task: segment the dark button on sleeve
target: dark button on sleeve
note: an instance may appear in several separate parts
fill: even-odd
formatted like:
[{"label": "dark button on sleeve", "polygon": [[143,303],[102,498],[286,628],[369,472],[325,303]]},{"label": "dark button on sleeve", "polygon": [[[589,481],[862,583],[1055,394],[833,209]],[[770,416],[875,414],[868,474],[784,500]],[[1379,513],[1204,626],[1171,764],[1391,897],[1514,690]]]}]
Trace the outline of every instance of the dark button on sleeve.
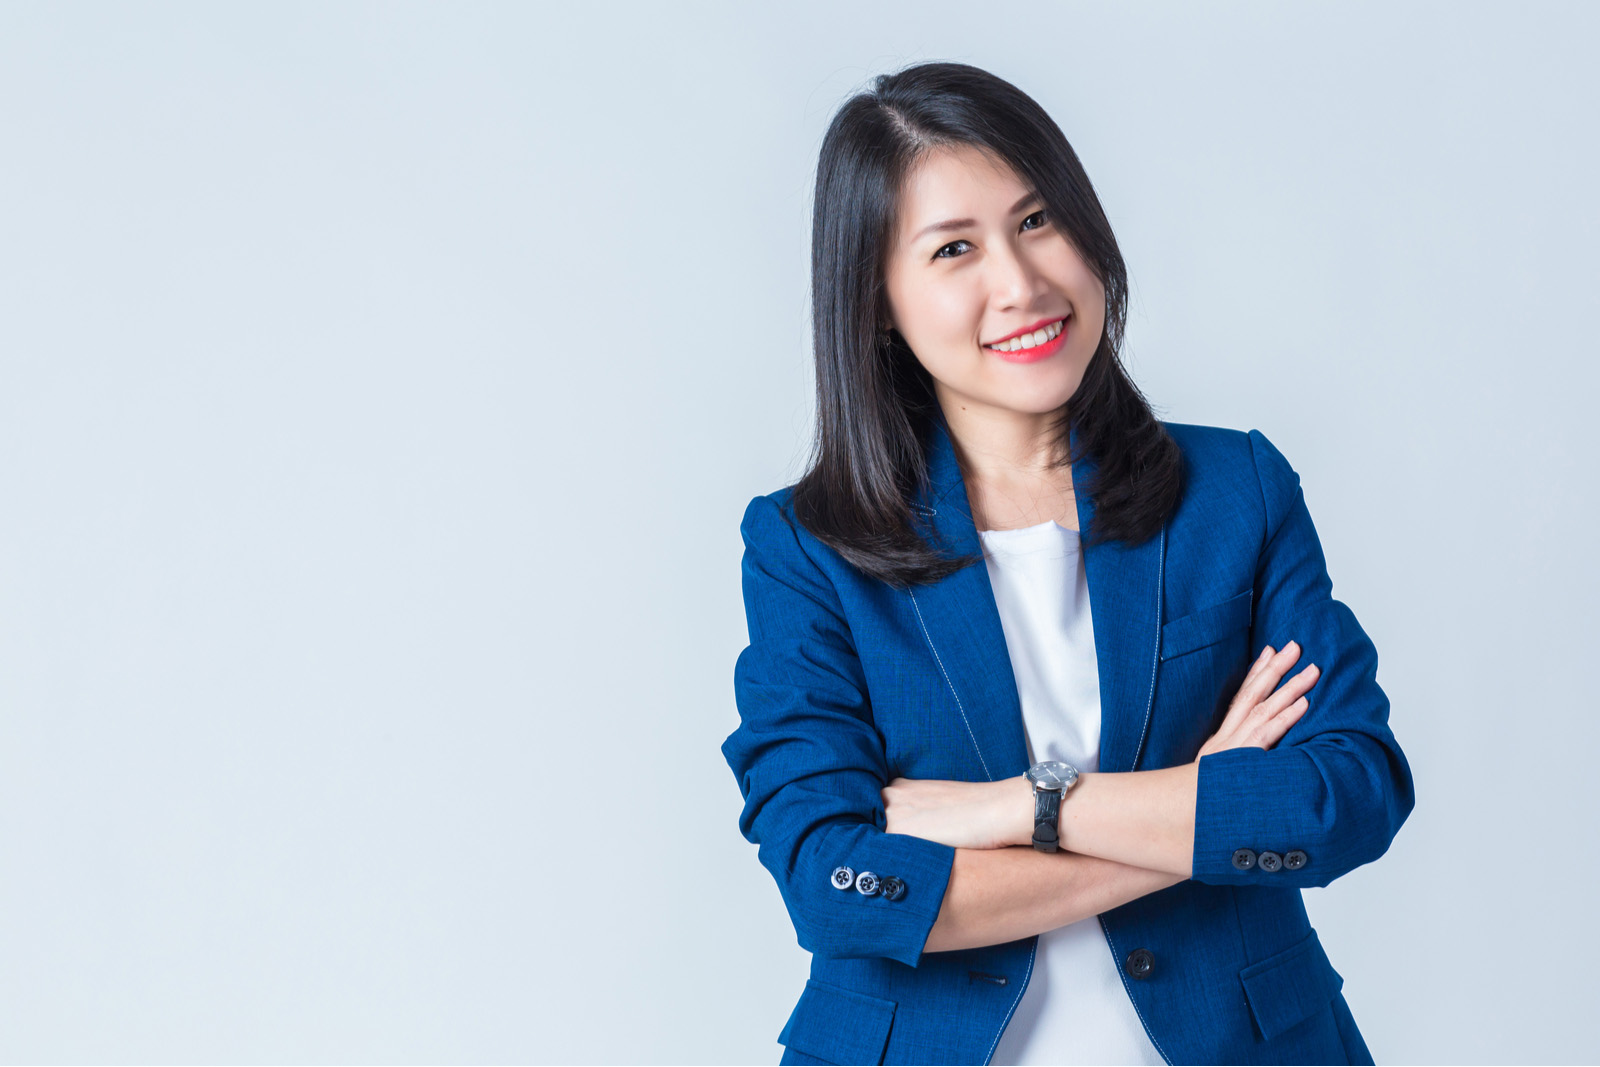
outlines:
[{"label": "dark button on sleeve", "polygon": [[885,898],[891,901],[898,901],[905,895],[906,885],[902,879],[891,875],[882,878],[879,883],[879,888]]},{"label": "dark button on sleeve", "polygon": [[871,871],[862,871],[856,876],[855,887],[858,892],[865,896],[875,895],[879,890],[879,877]]},{"label": "dark button on sleeve", "polygon": [[1283,858],[1277,853],[1270,851],[1263,851],[1258,854],[1257,862],[1262,871],[1270,873],[1276,872],[1283,867]]},{"label": "dark button on sleeve", "polygon": [[1295,849],[1284,853],[1283,860],[1285,868],[1292,871],[1301,869],[1306,865],[1308,858],[1306,853],[1301,850]]},{"label": "dark button on sleeve", "polygon": [[1142,948],[1136,948],[1126,957],[1125,967],[1130,977],[1140,980],[1147,979],[1153,970],[1154,956],[1149,950]]},{"label": "dark button on sleeve", "polygon": [[836,889],[847,890],[851,888],[855,881],[856,873],[851,867],[841,865],[832,871],[831,883]]},{"label": "dark button on sleeve", "polygon": [[1239,870],[1249,870],[1255,866],[1257,857],[1255,852],[1247,848],[1240,848],[1232,854],[1232,865]]}]

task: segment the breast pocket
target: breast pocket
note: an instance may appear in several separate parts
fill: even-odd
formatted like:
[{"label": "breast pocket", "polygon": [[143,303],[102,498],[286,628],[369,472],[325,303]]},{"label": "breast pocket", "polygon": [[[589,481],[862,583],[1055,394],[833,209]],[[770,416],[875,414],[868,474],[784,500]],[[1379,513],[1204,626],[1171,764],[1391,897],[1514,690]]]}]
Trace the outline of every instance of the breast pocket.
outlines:
[{"label": "breast pocket", "polygon": [[1249,627],[1253,610],[1253,590],[1247,590],[1225,600],[1212,604],[1169,621],[1162,627],[1160,659],[1164,661],[1216,644]]}]

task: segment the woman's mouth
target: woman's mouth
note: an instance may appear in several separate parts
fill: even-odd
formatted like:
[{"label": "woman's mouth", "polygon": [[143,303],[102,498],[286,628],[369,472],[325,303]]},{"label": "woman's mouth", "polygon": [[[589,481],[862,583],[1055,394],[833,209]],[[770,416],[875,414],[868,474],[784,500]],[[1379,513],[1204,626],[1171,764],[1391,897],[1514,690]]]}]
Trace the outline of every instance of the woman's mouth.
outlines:
[{"label": "woman's mouth", "polygon": [[982,345],[984,349],[1009,362],[1020,363],[1034,362],[1046,358],[1060,350],[1064,346],[1070,314],[1036,330],[994,345]]}]

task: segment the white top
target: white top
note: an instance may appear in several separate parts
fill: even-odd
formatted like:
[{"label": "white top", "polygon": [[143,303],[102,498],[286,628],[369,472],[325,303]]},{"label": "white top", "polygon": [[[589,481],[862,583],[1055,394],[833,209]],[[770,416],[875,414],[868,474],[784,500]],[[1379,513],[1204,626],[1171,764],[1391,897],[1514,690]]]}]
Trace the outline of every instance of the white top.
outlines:
[{"label": "white top", "polygon": [[[979,532],[1019,695],[1031,760],[1063,760],[1086,772],[1098,769],[1101,715],[1097,661],[1080,534],[1051,520],[1031,527]],[[1026,989],[994,1052],[992,1064],[1165,1064],[1152,1044],[1129,996],[1097,916],[1042,933]]]}]

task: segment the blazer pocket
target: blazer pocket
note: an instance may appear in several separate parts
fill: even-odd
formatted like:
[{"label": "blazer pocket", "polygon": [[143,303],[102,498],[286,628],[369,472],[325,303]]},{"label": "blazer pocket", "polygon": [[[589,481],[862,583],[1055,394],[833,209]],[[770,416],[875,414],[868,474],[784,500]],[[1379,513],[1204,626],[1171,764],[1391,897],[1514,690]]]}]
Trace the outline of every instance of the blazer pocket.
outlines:
[{"label": "blazer pocket", "polygon": [[881,1064],[896,1008],[896,1002],[808,979],[800,998],[778,1038],[779,1042],[791,1049],[836,1064]]},{"label": "blazer pocket", "polygon": [[1250,625],[1253,612],[1253,590],[1246,590],[1240,594],[1169,621],[1162,627],[1160,659],[1164,660],[1217,643],[1236,631]]},{"label": "blazer pocket", "polygon": [[1342,987],[1343,978],[1333,969],[1314,928],[1299,942],[1287,949],[1241,970],[1240,976],[1250,1009],[1264,1037],[1271,1040],[1327,1006]]}]

